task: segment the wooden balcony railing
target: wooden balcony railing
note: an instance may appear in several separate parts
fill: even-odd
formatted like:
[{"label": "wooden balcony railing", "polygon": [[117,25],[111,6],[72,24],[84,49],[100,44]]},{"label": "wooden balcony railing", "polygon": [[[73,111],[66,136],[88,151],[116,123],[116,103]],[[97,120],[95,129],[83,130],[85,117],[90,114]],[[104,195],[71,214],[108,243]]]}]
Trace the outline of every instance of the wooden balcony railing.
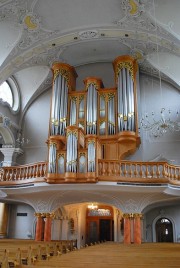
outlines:
[{"label": "wooden balcony railing", "polygon": [[162,183],[180,184],[180,166],[171,165],[165,162],[137,162],[127,161],[107,160],[98,160],[98,181],[110,181],[129,182]]},{"label": "wooden balcony railing", "polygon": [[26,165],[16,166],[2,167],[0,170],[0,185],[7,184],[19,184],[33,182],[40,182],[45,181],[45,177],[47,172],[47,162],[40,162],[38,163],[30,164]]},{"label": "wooden balcony railing", "polygon": [[[114,182],[147,183],[160,183],[162,184],[167,183],[176,185],[180,185],[180,166],[171,165],[165,162],[142,162],[110,160],[98,160],[98,167],[96,175],[96,180],[93,182],[104,181]],[[33,164],[18,166],[2,167],[0,170],[0,185],[22,184],[26,183],[35,182],[45,182],[47,178],[47,162],[41,162]],[[87,174],[77,173],[74,182],[75,183],[89,182],[87,178]],[[61,174],[60,181],[58,178],[59,174],[51,174],[55,180],[54,179],[53,183],[66,183],[67,181],[66,174]]]}]

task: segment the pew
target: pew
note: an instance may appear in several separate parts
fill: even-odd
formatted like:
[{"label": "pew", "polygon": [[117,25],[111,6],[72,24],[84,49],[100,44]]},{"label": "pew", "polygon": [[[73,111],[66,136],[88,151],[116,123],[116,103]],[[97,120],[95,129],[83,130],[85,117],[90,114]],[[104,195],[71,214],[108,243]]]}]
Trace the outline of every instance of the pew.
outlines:
[{"label": "pew", "polygon": [[[87,247],[74,251],[72,251],[68,254],[63,254],[59,257],[60,256],[53,256],[48,260],[39,260],[33,265],[38,267],[36,268],[51,268],[55,267],[72,268],[110,268],[108,267],[115,268],[145,268],[171,268],[180,267],[180,244],[176,243],[146,243],[141,245],[129,244],[131,245],[126,245],[118,243],[108,242],[104,242],[106,243],[96,244],[97,245],[92,244]],[[27,268],[33,268],[31,266]]]},{"label": "pew", "polygon": [[8,253],[6,249],[2,250],[4,249],[0,249],[0,267],[3,268],[7,268],[8,266]]},{"label": "pew", "polygon": [[3,268],[15,267],[19,267],[22,265],[26,265],[26,267],[30,265],[34,265],[36,261],[41,260],[47,260],[52,256],[61,256],[63,252],[66,253],[73,249],[74,243],[75,245],[76,241],[63,240],[59,241],[50,241],[46,242],[42,241],[27,240],[13,239],[1,239],[0,242],[0,267]]}]

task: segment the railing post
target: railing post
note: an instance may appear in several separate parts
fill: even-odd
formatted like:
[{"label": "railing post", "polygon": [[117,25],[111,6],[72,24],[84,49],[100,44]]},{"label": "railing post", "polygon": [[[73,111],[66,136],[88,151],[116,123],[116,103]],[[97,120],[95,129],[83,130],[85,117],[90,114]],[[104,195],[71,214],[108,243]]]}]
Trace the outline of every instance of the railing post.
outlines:
[{"label": "railing post", "polygon": [[105,162],[103,160],[102,167],[102,175],[105,175]]},{"label": "railing post", "polygon": [[[143,176],[143,170],[142,166],[143,168],[142,164],[139,164],[140,170],[139,169],[139,174],[142,179]],[[138,171],[137,174],[138,176]]]},{"label": "railing post", "polygon": [[137,177],[137,164],[135,164],[134,167],[134,177]]}]

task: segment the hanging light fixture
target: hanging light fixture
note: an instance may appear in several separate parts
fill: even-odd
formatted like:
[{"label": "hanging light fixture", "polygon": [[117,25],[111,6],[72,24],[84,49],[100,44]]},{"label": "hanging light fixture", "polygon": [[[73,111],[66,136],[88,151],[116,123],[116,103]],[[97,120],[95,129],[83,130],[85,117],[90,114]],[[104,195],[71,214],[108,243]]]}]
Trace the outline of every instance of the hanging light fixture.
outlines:
[{"label": "hanging light fixture", "polygon": [[[140,124],[142,128],[143,129],[149,133],[149,135],[155,138],[158,138],[169,132],[171,132],[180,131],[180,126],[179,111],[175,111],[175,112],[170,109],[167,110],[166,108],[160,108],[160,112],[155,114],[152,110],[151,114],[146,113],[140,120]],[[156,37],[157,55],[159,80],[161,95],[161,103],[162,101],[162,90],[161,71],[159,61],[159,48],[157,34],[158,34],[158,30],[156,18],[155,13],[155,5],[153,0],[154,10],[154,14],[156,33]]]},{"label": "hanging light fixture", "polygon": [[147,114],[143,117],[142,118],[140,122],[141,126],[145,131],[149,131],[150,132],[150,136],[157,138],[162,136],[168,132],[180,131],[180,122],[178,122],[179,114],[178,110],[176,113],[176,119],[173,118],[172,120],[171,116],[171,112],[170,108],[167,112],[165,108],[161,108],[160,115],[158,115],[159,118],[157,119],[157,114],[155,115],[153,111],[150,116]]},{"label": "hanging light fixture", "polygon": [[93,203],[90,205],[88,205],[88,209],[93,210],[97,209],[98,207],[99,206],[95,205]]}]

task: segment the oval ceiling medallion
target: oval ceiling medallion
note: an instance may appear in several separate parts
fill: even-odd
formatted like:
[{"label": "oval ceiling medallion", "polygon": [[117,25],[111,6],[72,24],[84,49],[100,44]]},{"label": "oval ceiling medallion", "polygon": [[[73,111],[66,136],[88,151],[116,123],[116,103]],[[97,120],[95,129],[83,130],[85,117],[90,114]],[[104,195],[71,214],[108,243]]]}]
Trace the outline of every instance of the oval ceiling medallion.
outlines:
[{"label": "oval ceiling medallion", "polygon": [[99,34],[97,30],[89,30],[85,31],[78,32],[80,33],[78,34],[81,40],[82,39],[87,39],[98,38],[99,36]]}]

